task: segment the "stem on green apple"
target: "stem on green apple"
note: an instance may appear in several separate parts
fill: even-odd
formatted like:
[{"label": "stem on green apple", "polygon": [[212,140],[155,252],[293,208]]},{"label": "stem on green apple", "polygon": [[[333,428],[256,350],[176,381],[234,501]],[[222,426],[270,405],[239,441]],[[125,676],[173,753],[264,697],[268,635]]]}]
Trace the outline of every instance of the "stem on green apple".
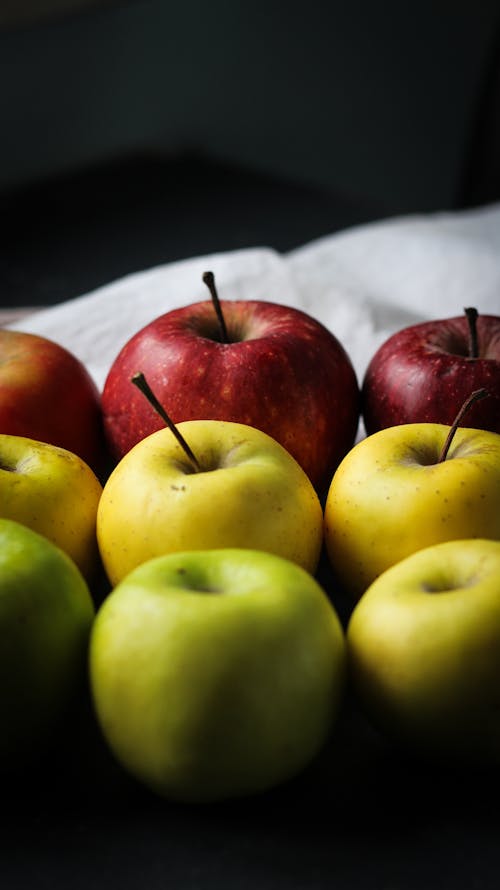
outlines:
[{"label": "stem on green apple", "polygon": [[210,293],[213,305],[215,310],[219,325],[221,342],[226,344],[230,342],[220,302],[215,284],[214,274],[210,271],[208,271],[203,273],[202,279],[208,288]]},{"label": "stem on green apple", "polygon": [[438,461],[438,463],[446,460],[451,444],[457,430],[460,425],[463,418],[474,403],[490,395],[490,394],[485,388],[473,391],[471,394],[461,407],[449,431]]},{"label": "stem on green apple", "polygon": [[468,357],[473,359],[478,358],[479,352],[477,330],[477,323],[478,311],[473,307],[468,307],[463,309],[466,315],[469,327],[469,346]]},{"label": "stem on green apple", "polygon": [[201,472],[201,467],[196,457],[186,441],[165,410],[153,392],[142,372],[138,372],[131,377],[131,381],[143,394],[168,427],[178,441],[191,464],[196,472]]}]

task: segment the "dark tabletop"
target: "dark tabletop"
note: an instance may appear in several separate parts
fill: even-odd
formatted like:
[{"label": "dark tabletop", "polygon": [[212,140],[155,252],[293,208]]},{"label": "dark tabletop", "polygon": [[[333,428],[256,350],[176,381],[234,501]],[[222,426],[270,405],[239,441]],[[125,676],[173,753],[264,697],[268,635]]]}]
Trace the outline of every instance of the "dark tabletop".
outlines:
[{"label": "dark tabletop", "polygon": [[155,156],[133,158],[87,170],[79,174],[0,193],[0,307],[50,305],[66,300],[127,274],[165,262],[221,251],[250,247],[270,247],[283,252],[342,228],[373,220],[385,213],[385,208],[314,187],[278,179],[244,169],[216,164],[194,157],[182,157],[167,161]]}]

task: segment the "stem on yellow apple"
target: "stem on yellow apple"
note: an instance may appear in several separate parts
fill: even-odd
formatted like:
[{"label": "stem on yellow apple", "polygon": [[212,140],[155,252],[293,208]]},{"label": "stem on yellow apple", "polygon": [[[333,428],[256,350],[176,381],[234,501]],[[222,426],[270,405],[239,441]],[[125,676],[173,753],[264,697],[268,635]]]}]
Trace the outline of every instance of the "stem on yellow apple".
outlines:
[{"label": "stem on yellow apple", "polygon": [[438,463],[445,461],[447,456],[453,439],[457,430],[460,425],[463,418],[474,403],[490,395],[490,393],[485,389],[483,388],[478,390],[473,391],[470,396],[466,400],[460,409],[453,423],[450,428],[439,458]]},{"label": "stem on yellow apple", "polygon": [[215,284],[215,280],[213,272],[207,271],[203,273],[202,279],[208,288],[210,293],[213,305],[215,310],[219,325],[221,342],[226,344],[230,342],[225,321],[217,291]]},{"label": "stem on yellow apple", "polygon": [[469,327],[469,343],[468,358],[479,358],[479,350],[477,332],[477,323],[478,311],[473,307],[468,307],[463,309],[466,315]]},{"label": "stem on yellow apple", "polygon": [[201,467],[196,457],[188,444],[171,419],[166,411],[153,392],[142,372],[138,372],[131,377],[131,381],[143,394],[168,427],[178,441],[191,464],[196,472],[201,472]]}]

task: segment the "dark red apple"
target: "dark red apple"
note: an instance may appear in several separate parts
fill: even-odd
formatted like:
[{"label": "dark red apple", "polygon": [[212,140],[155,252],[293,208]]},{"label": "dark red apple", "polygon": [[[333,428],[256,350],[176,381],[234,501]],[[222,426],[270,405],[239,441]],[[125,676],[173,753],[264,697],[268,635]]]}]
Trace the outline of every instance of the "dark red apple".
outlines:
[{"label": "dark red apple", "polygon": [[[102,394],[102,407],[105,430],[111,450],[118,460],[140,440],[164,424],[146,399],[130,382],[134,374],[142,371],[160,403],[164,405],[174,423],[194,419],[223,419],[247,424],[265,431],[286,447],[303,468],[317,489],[322,490],[329,482],[336,466],[354,443],[359,420],[359,387],[351,361],[342,345],[328,329],[303,311],[264,301],[214,301],[206,300],[167,312],[140,330],[125,344],[110,368]],[[218,318],[216,310],[219,305],[223,310]]]},{"label": "dark red apple", "polygon": [[485,388],[491,396],[474,404],[467,416],[467,426],[500,433],[500,316],[478,315],[474,309],[466,309],[463,316],[431,321],[410,326],[392,335],[377,351],[368,365],[362,385],[362,412],[366,432],[370,434],[387,427],[406,423],[429,422],[451,425],[461,406],[472,391]]},{"label": "dark red apple", "polygon": [[0,329],[0,433],[22,436],[60,446],[78,455],[98,474],[104,465],[104,440],[99,391],[83,363],[74,355],[57,343],[47,338],[30,333]]}]

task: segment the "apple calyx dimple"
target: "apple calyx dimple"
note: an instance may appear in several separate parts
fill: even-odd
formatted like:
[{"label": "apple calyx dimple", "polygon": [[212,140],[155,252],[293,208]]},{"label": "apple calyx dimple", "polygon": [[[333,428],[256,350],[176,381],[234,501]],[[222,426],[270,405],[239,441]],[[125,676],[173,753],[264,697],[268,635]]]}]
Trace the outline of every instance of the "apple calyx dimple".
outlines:
[{"label": "apple calyx dimple", "polygon": [[451,444],[457,430],[460,425],[463,418],[474,403],[490,395],[490,394],[485,388],[474,390],[466,400],[460,409],[454,421],[449,430],[448,434],[437,462],[440,463],[446,460]]},{"label": "apple calyx dimple", "polygon": [[477,325],[478,311],[473,307],[466,307],[464,310],[469,326],[469,344],[468,357],[472,359],[477,359],[479,356],[479,348],[477,332]]},{"label": "apple calyx dimple", "polygon": [[173,422],[164,408],[156,397],[142,372],[138,372],[131,377],[131,381],[146,397],[153,408],[159,415],[173,434],[181,446],[189,462],[191,468],[196,472],[201,472],[202,469],[198,460],[188,444]]},{"label": "apple calyx dimple", "polygon": [[437,582],[424,581],[420,583],[420,588],[423,592],[432,594],[441,593],[450,593],[456,590],[461,590],[465,587],[472,587],[477,581],[476,575],[471,575],[466,578],[458,577],[451,577],[444,576]]},{"label": "apple calyx dimple", "polygon": [[9,465],[5,464],[0,458],[0,471],[9,472],[16,472],[18,471],[16,466]]},{"label": "apple calyx dimple", "polygon": [[215,278],[213,272],[209,271],[203,272],[202,280],[208,287],[219,325],[220,337],[221,342],[227,344],[230,342],[225,321],[217,291],[215,284]]},{"label": "apple calyx dimple", "polygon": [[216,594],[223,593],[222,588],[207,584],[200,581],[194,581],[192,577],[186,578],[187,571],[183,566],[179,566],[176,571],[183,589],[193,593],[203,593]]}]

